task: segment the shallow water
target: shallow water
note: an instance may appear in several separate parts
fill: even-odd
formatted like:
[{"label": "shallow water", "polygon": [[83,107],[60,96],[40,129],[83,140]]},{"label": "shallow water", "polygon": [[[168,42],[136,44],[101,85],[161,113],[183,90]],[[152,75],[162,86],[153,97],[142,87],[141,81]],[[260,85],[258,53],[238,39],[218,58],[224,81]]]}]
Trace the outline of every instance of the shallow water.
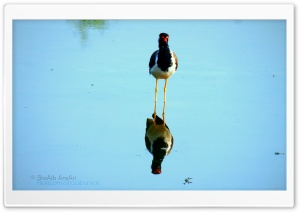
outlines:
[{"label": "shallow water", "polygon": [[[286,190],[286,154],[274,155],[275,152],[285,153],[286,145],[286,52],[285,21],[127,21],[123,20],[89,21],[30,21],[21,20],[14,21],[13,42],[13,189],[20,190],[140,190]],[[174,146],[170,154],[164,158],[161,175],[151,175],[152,156],[146,148],[144,138],[147,118],[151,117],[153,111],[155,79],[148,74],[148,63],[151,55],[158,47],[157,39],[160,32],[166,32],[170,34],[169,46],[179,57],[179,68],[169,81],[167,92],[166,121],[174,137]],[[163,81],[160,80],[157,113],[161,115],[163,107]],[[184,180],[189,177],[193,179],[190,184],[184,184]]]}]

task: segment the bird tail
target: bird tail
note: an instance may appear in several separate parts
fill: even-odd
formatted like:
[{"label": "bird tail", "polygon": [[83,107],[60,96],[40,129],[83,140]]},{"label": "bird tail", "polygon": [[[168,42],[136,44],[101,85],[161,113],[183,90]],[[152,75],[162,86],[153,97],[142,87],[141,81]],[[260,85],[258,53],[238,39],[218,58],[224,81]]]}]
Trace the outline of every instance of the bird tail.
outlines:
[{"label": "bird tail", "polygon": [[146,123],[146,130],[152,125],[154,124],[154,120],[149,118],[147,118]]}]

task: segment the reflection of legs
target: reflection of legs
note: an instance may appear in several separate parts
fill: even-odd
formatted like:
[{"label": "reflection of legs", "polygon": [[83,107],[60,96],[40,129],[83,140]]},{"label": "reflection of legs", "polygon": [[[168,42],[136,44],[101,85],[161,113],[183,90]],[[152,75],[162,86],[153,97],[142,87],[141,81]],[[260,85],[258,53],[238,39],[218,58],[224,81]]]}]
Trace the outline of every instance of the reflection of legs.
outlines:
[{"label": "reflection of legs", "polygon": [[162,117],[163,115],[163,120],[165,123],[165,114],[166,100],[166,93],[168,81],[168,79],[165,80],[164,91],[164,101],[163,112]]},{"label": "reflection of legs", "polygon": [[158,86],[158,79],[156,79],[155,95],[154,102],[154,124],[156,120],[156,104],[157,100]]},{"label": "reflection of legs", "polygon": [[165,112],[166,102],[164,102],[163,109],[163,114],[162,112],[163,119],[164,124],[165,122]]}]

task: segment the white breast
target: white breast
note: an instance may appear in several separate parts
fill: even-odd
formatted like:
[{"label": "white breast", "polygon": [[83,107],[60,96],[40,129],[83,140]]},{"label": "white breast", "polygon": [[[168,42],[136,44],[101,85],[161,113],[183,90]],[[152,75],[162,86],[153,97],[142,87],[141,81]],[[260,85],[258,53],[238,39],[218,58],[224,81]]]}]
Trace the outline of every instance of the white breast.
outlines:
[{"label": "white breast", "polygon": [[172,66],[168,68],[168,71],[162,71],[157,65],[158,55],[158,51],[156,54],[155,64],[150,70],[150,72],[155,78],[160,79],[167,79],[174,74],[174,73],[176,69],[176,65],[175,60],[173,56],[173,52],[170,50],[172,56],[171,61],[172,59]]}]

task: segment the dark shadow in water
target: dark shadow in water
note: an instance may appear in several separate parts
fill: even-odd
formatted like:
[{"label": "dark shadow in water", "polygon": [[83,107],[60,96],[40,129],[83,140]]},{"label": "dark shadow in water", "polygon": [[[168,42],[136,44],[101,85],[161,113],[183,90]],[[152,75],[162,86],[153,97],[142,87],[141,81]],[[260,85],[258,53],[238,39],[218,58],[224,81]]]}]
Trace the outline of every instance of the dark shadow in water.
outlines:
[{"label": "dark shadow in water", "polygon": [[72,20],[67,22],[72,23],[79,32],[81,37],[81,39],[84,43],[87,41],[88,37],[88,30],[93,29],[98,30],[102,30],[106,29],[106,21],[104,20]]},{"label": "dark shadow in water", "polygon": [[152,165],[151,164],[152,173],[155,174],[160,174],[162,169],[161,165],[165,156],[166,156],[171,152],[173,145],[174,140],[172,135],[169,129],[164,120],[163,120],[159,117],[156,114],[156,118],[154,119],[155,115],[153,113],[152,117],[154,118],[147,118],[146,123],[145,144],[148,150],[153,156]]}]

